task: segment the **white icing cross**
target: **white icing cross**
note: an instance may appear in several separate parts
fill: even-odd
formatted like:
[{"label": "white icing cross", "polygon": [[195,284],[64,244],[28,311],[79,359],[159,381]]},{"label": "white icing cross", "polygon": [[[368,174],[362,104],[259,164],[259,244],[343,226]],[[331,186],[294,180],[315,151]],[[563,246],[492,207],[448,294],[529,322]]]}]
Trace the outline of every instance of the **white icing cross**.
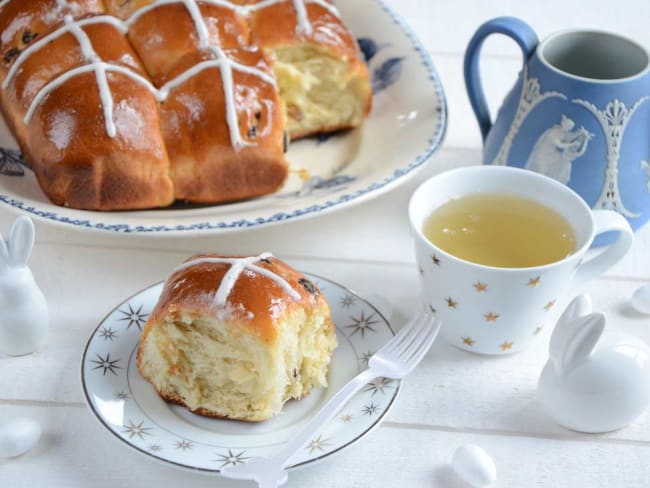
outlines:
[{"label": "white icing cross", "polygon": [[57,21],[61,13],[66,10],[70,13],[74,15],[78,14],[80,7],[78,3],[71,3],[66,0],[56,0],[56,7],[52,10],[47,13],[44,19],[46,23],[50,24]]},{"label": "white icing cross", "polygon": [[173,272],[174,273],[202,263],[216,263],[231,264],[230,268],[223,277],[214,297],[213,303],[216,307],[221,308],[225,306],[229,296],[234,286],[242,272],[247,269],[260,274],[272,280],[281,287],[295,300],[300,300],[301,296],[291,286],[285,279],[274,273],[253,263],[274,256],[267,252],[257,256],[242,258],[214,258],[210,257],[200,258],[184,263],[177,267]]},{"label": "white icing cross", "polygon": [[[244,147],[254,145],[242,138],[240,133],[234,95],[233,68],[258,76],[265,81],[275,86],[275,81],[272,77],[260,70],[240,64],[228,58],[223,50],[219,46],[210,43],[208,28],[198,6],[197,0],[176,0],[183,3],[194,23],[199,40],[199,48],[209,50],[214,56],[213,66],[219,66],[226,107],[226,118],[229,129],[231,144],[236,151]],[[162,90],[167,90],[183,82],[176,79],[166,84]],[[167,3],[172,3],[167,0],[158,0]],[[156,7],[158,2],[153,2]],[[203,62],[199,64],[207,66]],[[196,66],[190,70],[196,70]]]},{"label": "white icing cross", "polygon": [[[307,4],[311,2],[320,6],[336,17],[341,17],[335,6],[330,3],[326,0],[290,0],[293,4],[296,15],[297,24],[296,28],[297,34],[309,36],[313,34],[313,29],[307,13]],[[246,15],[252,11],[259,10],[279,3],[283,3],[288,0],[263,0],[259,3],[246,6],[240,6],[236,10],[240,13]]]},{"label": "white icing cross", "polygon": [[66,9],[74,13],[78,11],[80,7],[77,3],[71,3],[66,0],[56,0],[57,5],[51,13],[54,15],[58,15]]},{"label": "white icing cross", "polygon": [[128,32],[126,25],[120,20],[112,16],[103,15],[88,18],[71,22],[67,22],[60,28],[40,38],[31,44],[21,52],[19,56],[15,59],[2,83],[2,88],[6,89],[22,65],[30,55],[40,49],[45,45],[55,39],[69,32],[74,28],[101,23],[107,23],[112,25],[118,29],[123,35]]},{"label": "white icing cross", "polygon": [[[2,84],[2,88],[6,89],[26,59],[33,53],[49,42],[67,33],[72,34],[78,42],[87,65],[71,69],[52,80],[42,87],[31,102],[24,118],[24,123],[28,124],[34,113],[43,100],[54,90],[73,77],[88,72],[94,72],[98,88],[104,116],[106,132],[109,137],[116,137],[116,129],[113,117],[114,100],[108,83],[106,72],[120,73],[147,87],[155,96],[159,102],[166,100],[170,91],[204,70],[210,68],[218,68],[220,72],[226,105],[226,118],[229,129],[231,144],[236,151],[254,144],[244,140],[240,134],[234,94],[233,70],[253,75],[274,86],[276,81],[270,74],[253,67],[242,64],[228,57],[221,47],[210,43],[208,28],[199,8],[198,0],[157,0],[136,11],[124,22],[114,16],[102,15],[75,21],[71,15],[65,15],[63,26],[38,40],[23,50],[15,60]],[[199,48],[209,50],[215,59],[198,63],[165,84],[157,90],[150,81],[136,73],[121,66],[104,62],[99,58],[82,26],[100,23],[111,24],[123,34],[127,33],[130,26],[143,14],[160,6],[182,2],[192,19],[199,41]],[[309,35],[313,32],[306,10],[306,3],[316,3],[338,17],[338,10],[325,0],[292,0],[296,12],[298,33]],[[245,6],[235,5],[226,0],[199,0],[203,3],[229,8],[243,15],[288,0],[264,0],[256,4]],[[64,9],[74,10],[79,5],[63,0],[56,0],[57,6],[51,14],[58,13]],[[10,0],[0,0],[0,8],[6,5]]]},{"label": "white icing cross", "polygon": [[[306,4],[311,3],[316,4],[327,10],[331,14],[340,18],[340,14],[337,8],[326,0],[263,0],[255,4],[247,5],[236,5],[227,0],[202,0],[201,3],[203,3],[230,9],[241,15],[246,16],[255,11],[280,3],[291,1],[296,12],[297,22],[297,27],[296,29],[298,34],[311,35],[313,31],[307,12]],[[133,14],[132,18],[136,18],[144,13],[162,5],[173,3],[177,3],[184,0],[158,0],[140,9]]]},{"label": "white icing cross", "polygon": [[[51,91],[60,86],[66,81],[74,76],[91,71],[94,72],[99,92],[104,117],[106,132],[109,137],[116,137],[116,129],[113,117],[114,100],[108,84],[106,71],[117,71],[129,73],[127,75],[141,82],[144,80],[148,85],[149,82],[135,73],[118,66],[103,62],[96,53],[89,38],[80,25],[83,21],[75,21],[71,15],[65,15],[64,20],[64,27],[45,37],[35,44],[23,52],[21,62],[17,58],[13,71],[9,72],[5,82],[10,81],[20,65],[34,50],[39,49],[48,41],[67,32],[73,35],[79,44],[85,61],[90,64],[69,70],[46,84],[36,95],[32,101],[24,117],[24,123],[29,123],[36,109],[42,101]],[[103,16],[102,23],[114,23],[108,20],[111,16]],[[92,18],[87,20],[91,22]]]},{"label": "white icing cross", "polygon": [[[228,58],[222,49],[209,43],[209,35],[207,27],[195,0],[160,0],[138,11],[125,22],[111,16],[98,16],[74,21],[71,16],[66,16],[64,26],[38,40],[23,51],[15,60],[2,84],[3,89],[7,88],[23,63],[31,54],[52,40],[66,33],[74,35],[80,46],[85,60],[91,64],[71,69],[44,85],[33,99],[24,117],[24,123],[29,123],[35,111],[48,94],[72,77],[91,71],[95,72],[103,110],[106,132],[109,137],[115,137],[116,130],[113,118],[113,100],[106,76],[106,72],[118,72],[147,87],[155,96],[158,101],[166,100],[171,90],[207,68],[220,68],[226,104],[226,113],[232,146],[237,150],[252,143],[243,140],[239,131],[237,114],[234,97],[233,69],[257,76],[266,82],[275,86],[275,81],[272,76],[256,68],[244,65]],[[215,56],[214,60],[201,62],[187,70],[157,89],[146,79],[136,73],[117,65],[101,61],[95,52],[90,41],[81,26],[99,23],[111,24],[124,34],[128,32],[128,27],[141,15],[152,8],[171,3],[184,3],[196,27],[200,48],[209,50]]]}]

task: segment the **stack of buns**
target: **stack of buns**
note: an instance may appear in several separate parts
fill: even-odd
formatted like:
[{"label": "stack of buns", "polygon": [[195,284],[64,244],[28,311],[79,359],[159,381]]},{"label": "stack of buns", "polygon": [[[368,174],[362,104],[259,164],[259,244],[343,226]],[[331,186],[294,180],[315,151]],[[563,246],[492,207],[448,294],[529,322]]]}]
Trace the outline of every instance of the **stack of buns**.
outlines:
[{"label": "stack of buns", "polygon": [[335,7],[325,0],[0,0],[0,83],[0,101],[5,118],[46,195],[58,205],[97,210],[117,210],[165,207],[177,200],[204,204],[234,201],[270,193],[280,188],[288,175],[288,164],[284,155],[288,139],[360,125],[371,106],[371,89],[367,72],[354,39],[344,25]]},{"label": "stack of buns", "polygon": [[167,280],[158,302],[143,330],[137,356],[138,370],[164,399],[183,405],[195,413],[213,417],[252,421],[266,420],[279,413],[287,400],[303,398],[313,388],[327,387],[327,372],[336,341],[336,335],[327,301],[314,283],[271,254],[266,253],[255,257],[238,258],[207,254],[193,256],[175,270]]}]

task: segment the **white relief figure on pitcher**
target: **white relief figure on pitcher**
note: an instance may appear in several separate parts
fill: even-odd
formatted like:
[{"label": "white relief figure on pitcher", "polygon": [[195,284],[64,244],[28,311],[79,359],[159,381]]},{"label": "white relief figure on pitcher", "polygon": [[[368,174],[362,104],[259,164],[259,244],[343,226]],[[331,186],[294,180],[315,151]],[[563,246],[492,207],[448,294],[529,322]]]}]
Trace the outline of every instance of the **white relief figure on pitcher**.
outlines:
[{"label": "white relief figure on pitcher", "polygon": [[588,141],[594,136],[582,127],[576,130],[574,120],[562,115],[561,122],[544,131],[535,144],[527,161],[526,168],[552,178],[564,184],[570,182],[572,164],[574,160],[583,155],[587,149]]},{"label": "white relief figure on pitcher", "polygon": [[514,117],[507,134],[504,138],[498,151],[491,164],[496,165],[504,165],[508,164],[510,150],[522,124],[535,107],[548,98],[558,98],[566,100],[566,96],[558,91],[542,91],[538,78],[528,78],[528,66],[524,66],[522,73],[523,78],[521,92],[517,108]]}]

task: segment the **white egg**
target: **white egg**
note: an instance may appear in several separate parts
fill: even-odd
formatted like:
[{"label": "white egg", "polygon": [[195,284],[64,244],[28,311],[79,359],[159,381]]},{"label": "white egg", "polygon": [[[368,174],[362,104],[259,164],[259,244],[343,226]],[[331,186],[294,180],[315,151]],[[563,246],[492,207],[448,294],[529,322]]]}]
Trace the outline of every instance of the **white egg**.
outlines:
[{"label": "white egg", "polygon": [[0,425],[0,459],[11,458],[16,457],[27,452],[35,446],[41,436],[42,430],[40,424],[33,420],[28,418],[21,417],[4,422]]},{"label": "white egg", "polygon": [[496,479],[497,474],[494,462],[488,454],[483,449],[476,445],[468,444],[458,448],[454,453],[452,461],[452,467],[458,476],[475,488],[481,488],[490,486]]},{"label": "white egg", "polygon": [[631,302],[634,308],[641,313],[650,314],[650,284],[646,284],[638,288],[634,293],[632,297]]}]

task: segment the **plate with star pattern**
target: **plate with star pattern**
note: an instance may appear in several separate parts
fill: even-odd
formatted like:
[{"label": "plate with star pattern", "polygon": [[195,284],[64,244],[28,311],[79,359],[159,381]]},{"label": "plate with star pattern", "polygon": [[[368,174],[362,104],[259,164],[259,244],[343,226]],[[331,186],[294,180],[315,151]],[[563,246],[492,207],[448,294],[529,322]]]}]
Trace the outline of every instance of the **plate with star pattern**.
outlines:
[{"label": "plate with star pattern", "polygon": [[[327,279],[306,274],[324,293],[330,305],[339,344],[333,355],[328,375],[329,388],[313,391],[305,399],[288,401],[279,415],[265,422],[251,423],[202,417],[161,399],[152,386],[139,376],[136,365],[136,354],[141,331],[161,292],[163,283],[156,284],[127,299],[112,310],[94,331],[88,341],[82,357],[81,376],[86,402],[101,424],[120,442],[151,458],[194,472],[217,473],[224,467],[244,463],[252,457],[273,455],[299,429],[311,419],[328,399],[347,382],[366,368],[370,356],[394,336],[389,323],[372,304],[348,289]],[[337,416],[320,430],[306,447],[293,458],[291,468],[317,461],[343,449],[361,438],[378,425],[395,400],[400,384],[398,380],[379,378],[366,386],[350,400]]]}]

